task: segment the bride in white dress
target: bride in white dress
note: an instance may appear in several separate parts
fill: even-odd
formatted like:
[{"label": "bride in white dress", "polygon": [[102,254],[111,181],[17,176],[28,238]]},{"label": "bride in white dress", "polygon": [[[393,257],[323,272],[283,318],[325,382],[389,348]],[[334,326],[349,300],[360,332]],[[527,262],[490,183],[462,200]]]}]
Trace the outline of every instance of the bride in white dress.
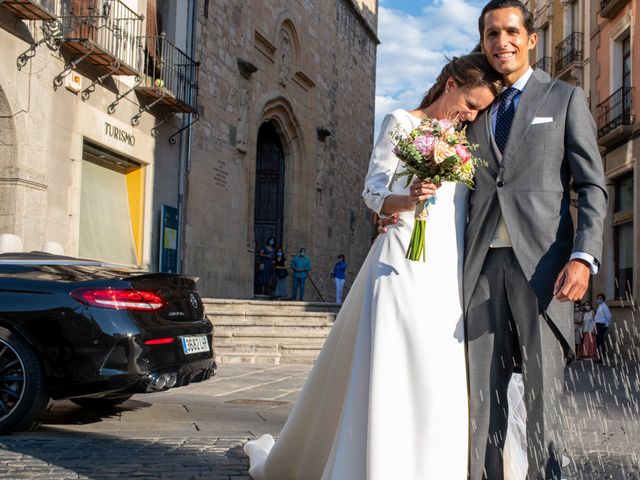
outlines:
[{"label": "bride in white dress", "polygon": [[469,427],[461,284],[467,192],[463,184],[444,183],[437,191],[436,204],[431,206],[426,231],[426,262],[406,260],[405,255],[413,227],[413,212],[416,202],[427,200],[436,189],[432,184],[416,182],[405,188],[407,177],[396,177],[404,166],[393,154],[389,133],[397,128],[408,131],[417,126],[424,116],[473,121],[479,111],[489,106],[498,92],[500,76],[491,70],[483,54],[473,54],[450,60],[416,111],[397,110],[386,117],[372,155],[363,196],[368,207],[384,216],[398,214],[397,222],[375,241],[354,283],[293,410],[276,443],[269,434],[244,445],[251,462],[250,474],[256,480],[429,480],[433,479],[464,480],[467,476]]}]

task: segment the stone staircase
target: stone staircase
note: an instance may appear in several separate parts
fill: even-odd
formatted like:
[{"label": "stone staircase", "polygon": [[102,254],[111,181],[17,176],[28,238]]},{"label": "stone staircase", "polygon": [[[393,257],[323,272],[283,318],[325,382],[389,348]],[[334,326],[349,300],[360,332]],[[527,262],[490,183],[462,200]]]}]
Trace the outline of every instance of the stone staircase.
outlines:
[{"label": "stone staircase", "polygon": [[338,305],[325,303],[276,301],[219,299],[203,299],[205,313],[214,326],[214,346],[217,363],[294,364],[313,364],[332,326],[339,309]]}]

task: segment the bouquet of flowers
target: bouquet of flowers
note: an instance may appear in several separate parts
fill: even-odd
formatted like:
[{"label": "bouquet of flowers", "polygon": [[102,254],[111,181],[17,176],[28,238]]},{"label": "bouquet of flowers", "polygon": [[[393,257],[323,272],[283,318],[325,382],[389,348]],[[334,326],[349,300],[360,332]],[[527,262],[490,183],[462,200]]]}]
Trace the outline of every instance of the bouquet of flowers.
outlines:
[{"label": "bouquet of flowers", "polygon": [[[407,133],[398,129],[390,134],[394,148],[393,153],[405,164],[405,170],[399,173],[398,176],[407,176],[407,187],[412,181],[413,177],[439,185],[443,182],[462,182],[472,189],[475,170],[479,166],[486,166],[486,162],[472,155],[472,151],[479,147],[468,143],[466,136],[466,127],[460,129],[457,122],[426,117],[419,126]],[[415,211],[415,222],[410,243],[406,255],[407,259],[417,261],[421,258],[425,262],[425,239],[426,223],[430,205],[435,204],[436,197],[432,197],[424,203],[417,203]]]}]

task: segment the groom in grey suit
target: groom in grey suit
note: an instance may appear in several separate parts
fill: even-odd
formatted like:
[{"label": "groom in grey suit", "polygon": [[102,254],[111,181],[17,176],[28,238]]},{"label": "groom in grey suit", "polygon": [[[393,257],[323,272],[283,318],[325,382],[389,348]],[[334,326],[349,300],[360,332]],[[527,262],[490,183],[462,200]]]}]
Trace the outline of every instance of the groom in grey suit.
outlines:
[{"label": "groom in grey suit", "polygon": [[[601,158],[597,147],[594,122],[581,89],[551,78],[541,70],[531,70],[528,57],[536,42],[531,13],[517,0],[493,0],[484,7],[479,22],[482,49],[492,66],[501,73],[508,88],[468,129],[469,141],[480,145],[475,154],[490,164],[476,172],[475,188],[469,196],[468,223],[465,236],[464,301],[468,362],[471,425],[470,480],[499,480],[503,478],[503,451],[508,417],[507,387],[514,370],[523,374],[527,415],[528,480],[561,479],[562,445],[558,430],[563,427],[560,397],[563,393],[563,373],[565,362],[573,359],[573,301],[581,299],[587,289],[590,273],[597,273],[602,247],[603,225],[607,202]],[[578,213],[575,234],[570,209],[570,189],[577,194]]]}]

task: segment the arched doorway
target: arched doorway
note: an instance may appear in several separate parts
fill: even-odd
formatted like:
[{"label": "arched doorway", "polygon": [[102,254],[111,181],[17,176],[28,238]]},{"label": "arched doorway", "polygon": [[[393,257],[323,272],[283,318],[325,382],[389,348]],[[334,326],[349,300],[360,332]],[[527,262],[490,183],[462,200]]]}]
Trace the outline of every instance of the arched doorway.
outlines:
[{"label": "arched doorway", "polygon": [[[284,185],[285,164],[284,159],[284,150],[278,134],[272,122],[267,122],[261,126],[258,133],[256,167],[254,234],[256,250],[256,255],[259,253],[265,242],[270,237],[274,237],[277,245],[282,243],[283,233]],[[254,284],[254,293],[258,292],[257,284],[258,270],[256,267],[256,274]]]}]

